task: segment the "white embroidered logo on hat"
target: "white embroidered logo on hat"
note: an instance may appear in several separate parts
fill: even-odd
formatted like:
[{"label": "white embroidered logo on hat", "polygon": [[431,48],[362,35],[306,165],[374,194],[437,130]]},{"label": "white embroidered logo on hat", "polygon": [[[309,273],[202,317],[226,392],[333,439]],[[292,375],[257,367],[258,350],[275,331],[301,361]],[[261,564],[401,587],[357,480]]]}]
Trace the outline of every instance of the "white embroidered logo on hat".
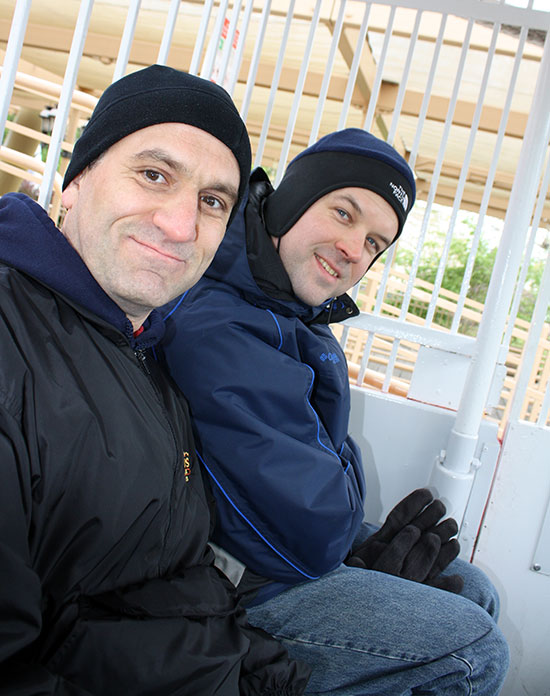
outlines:
[{"label": "white embroidered logo on hat", "polygon": [[392,188],[393,194],[401,204],[405,212],[407,212],[409,199],[407,194],[401,185],[397,185],[390,181],[390,187]]}]

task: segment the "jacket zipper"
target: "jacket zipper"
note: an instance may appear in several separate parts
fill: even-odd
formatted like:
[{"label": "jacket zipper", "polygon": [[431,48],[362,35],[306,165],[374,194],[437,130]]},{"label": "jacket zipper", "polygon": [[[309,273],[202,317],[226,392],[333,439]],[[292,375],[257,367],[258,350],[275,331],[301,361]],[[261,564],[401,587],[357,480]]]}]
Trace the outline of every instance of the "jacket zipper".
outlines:
[{"label": "jacket zipper", "polygon": [[163,560],[167,545],[167,541],[171,531],[172,525],[172,511],[176,494],[176,483],[177,473],[180,462],[180,451],[178,442],[173,425],[164,406],[159,389],[152,375],[147,363],[147,357],[144,350],[135,348],[134,353],[142,370],[146,375],[156,394],[165,416],[165,418],[171,433],[176,452],[176,460],[173,467],[173,475],[168,514],[168,523],[164,537],[162,549],[159,560],[159,568],[158,566],[159,577],[161,577],[166,569],[164,566]]}]

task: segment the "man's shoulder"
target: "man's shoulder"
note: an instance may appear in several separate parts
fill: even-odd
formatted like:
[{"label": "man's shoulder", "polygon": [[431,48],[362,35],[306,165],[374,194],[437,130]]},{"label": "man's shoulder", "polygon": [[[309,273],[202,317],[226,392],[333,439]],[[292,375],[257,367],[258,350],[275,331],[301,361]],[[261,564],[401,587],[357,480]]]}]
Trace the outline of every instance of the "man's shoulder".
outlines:
[{"label": "man's shoulder", "polygon": [[165,314],[165,319],[176,323],[189,330],[194,330],[201,326],[214,324],[225,325],[233,321],[250,322],[253,326],[265,312],[261,306],[248,298],[237,288],[218,279],[205,277],[184,296],[179,303],[174,303]]},{"label": "man's shoulder", "polygon": [[57,305],[56,293],[31,276],[7,264],[0,262],[0,306],[2,310],[1,315],[4,324],[9,323],[15,326],[36,323],[40,325],[45,323],[49,308],[53,308]]}]

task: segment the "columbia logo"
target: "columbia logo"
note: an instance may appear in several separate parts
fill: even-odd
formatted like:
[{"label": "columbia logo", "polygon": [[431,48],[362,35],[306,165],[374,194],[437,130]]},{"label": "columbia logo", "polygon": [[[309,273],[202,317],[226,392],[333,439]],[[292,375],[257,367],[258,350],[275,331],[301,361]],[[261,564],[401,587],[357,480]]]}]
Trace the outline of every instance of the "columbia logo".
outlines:
[{"label": "columbia logo", "polygon": [[401,204],[406,213],[407,212],[409,199],[407,194],[401,185],[397,185],[390,181],[390,186],[393,192],[393,194]]},{"label": "columbia logo", "polygon": [[320,359],[323,363],[324,362],[328,360],[333,363],[336,364],[340,362],[340,359],[337,354],[330,352],[328,353],[323,353],[320,355]]}]

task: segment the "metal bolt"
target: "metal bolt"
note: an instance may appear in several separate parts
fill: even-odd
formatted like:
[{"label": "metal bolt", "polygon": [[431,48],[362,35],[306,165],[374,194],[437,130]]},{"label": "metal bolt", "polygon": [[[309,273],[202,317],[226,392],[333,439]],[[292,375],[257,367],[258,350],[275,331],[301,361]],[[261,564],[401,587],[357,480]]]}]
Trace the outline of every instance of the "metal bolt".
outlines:
[{"label": "metal bolt", "polygon": [[537,563],[535,563],[534,565],[533,563],[532,569],[533,571],[538,572],[541,570],[541,565]]}]

